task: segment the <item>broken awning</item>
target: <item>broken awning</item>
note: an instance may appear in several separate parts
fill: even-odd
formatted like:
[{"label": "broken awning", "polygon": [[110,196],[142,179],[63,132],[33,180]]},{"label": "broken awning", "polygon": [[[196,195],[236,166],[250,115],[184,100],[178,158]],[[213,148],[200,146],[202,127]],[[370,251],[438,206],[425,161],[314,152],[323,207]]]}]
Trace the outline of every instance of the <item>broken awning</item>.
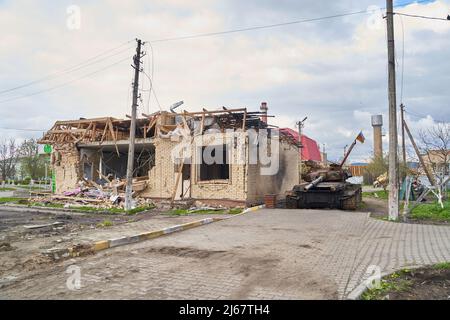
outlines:
[{"label": "broken awning", "polygon": [[[303,134],[302,135],[302,141],[301,141],[303,146],[302,151],[302,159],[305,160],[321,161],[321,155],[316,141]],[[288,128],[279,128],[280,132],[289,135],[296,141],[298,141],[299,137],[298,132],[295,130]]]}]

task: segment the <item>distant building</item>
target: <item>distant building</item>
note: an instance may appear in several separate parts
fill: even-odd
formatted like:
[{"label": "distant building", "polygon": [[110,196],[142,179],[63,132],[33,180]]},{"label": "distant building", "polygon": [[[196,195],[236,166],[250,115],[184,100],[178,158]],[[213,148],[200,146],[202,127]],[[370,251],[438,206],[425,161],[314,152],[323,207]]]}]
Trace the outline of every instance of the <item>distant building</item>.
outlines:
[{"label": "distant building", "polygon": [[422,155],[424,161],[426,166],[430,167],[435,173],[440,174],[448,175],[450,171],[450,150],[447,150],[447,152],[439,150],[429,150],[426,154]]},{"label": "distant building", "polygon": [[[303,146],[301,156],[302,154],[302,160],[306,161],[310,160],[320,162],[322,161],[322,156],[317,143],[316,141],[303,134],[302,135],[302,141],[301,141]],[[299,138],[299,136],[298,131],[294,130],[290,128],[283,128],[279,129],[281,133],[286,134],[292,136],[294,140],[298,142]]]}]

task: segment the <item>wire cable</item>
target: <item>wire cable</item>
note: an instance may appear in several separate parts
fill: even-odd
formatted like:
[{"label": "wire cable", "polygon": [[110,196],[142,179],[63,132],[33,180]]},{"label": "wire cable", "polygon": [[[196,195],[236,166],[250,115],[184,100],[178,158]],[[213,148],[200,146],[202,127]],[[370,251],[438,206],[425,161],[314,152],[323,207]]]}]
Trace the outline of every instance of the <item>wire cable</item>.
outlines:
[{"label": "wire cable", "polygon": [[128,47],[125,49],[120,51],[113,54],[108,55],[100,59],[99,58],[128,44],[133,40],[130,40],[114,48],[109,49],[86,60],[82,62],[65,69],[49,74],[41,78],[23,84],[18,86],[0,91],[0,95],[24,88],[41,82],[50,80],[59,77],[68,73],[73,72],[94,64],[105,60],[109,58],[117,55],[125,51],[130,49],[132,47]]},{"label": "wire cable", "polygon": [[154,96],[160,110],[161,112],[162,110],[162,109],[156,94],[156,92],[154,88],[153,82],[149,75],[144,71],[141,71],[149,80],[150,81],[153,93]]},{"label": "wire cable", "polygon": [[0,127],[0,130],[7,130],[24,131],[40,132],[44,132],[48,130],[45,129],[37,129],[21,128],[16,128],[4,127]]},{"label": "wire cable", "polygon": [[[430,116],[431,118],[431,115],[427,115],[417,113],[405,110],[404,112],[409,115],[420,119],[427,118]],[[441,123],[445,124],[450,123],[450,121],[439,120],[437,119],[432,118],[432,120],[438,123]]]},{"label": "wire cable", "polygon": [[394,15],[406,16],[407,17],[419,18],[433,20],[437,20],[450,22],[450,16],[447,16],[447,18],[443,18],[433,17],[419,15],[409,14],[404,13],[394,12]]},{"label": "wire cable", "polygon": [[361,14],[366,14],[369,12],[366,10],[352,12],[320,17],[316,18],[304,19],[287,22],[267,25],[248,27],[215,32],[203,33],[191,35],[179,36],[168,38],[163,38],[146,42],[156,43],[172,41],[191,39],[221,35],[233,33],[244,32],[248,31],[265,29],[285,26],[304,23],[330,19]]},{"label": "wire cable", "polygon": [[[326,16],[319,17],[306,19],[301,19],[287,22],[265,25],[248,27],[244,28],[240,28],[214,32],[194,34],[190,35],[178,36],[157,39],[146,42],[156,43],[192,39],[215,36],[234,33],[273,28],[304,23],[326,20],[356,15],[363,14],[370,14],[378,10],[378,9],[374,10],[362,10],[351,12]],[[421,0],[413,2],[416,4],[426,3],[430,0]],[[398,4],[393,6],[394,8],[403,7],[409,4]],[[379,9],[385,10],[386,6]]]},{"label": "wire cable", "polygon": [[82,76],[63,83],[53,87],[38,91],[28,94],[21,96],[11,98],[0,101],[0,104],[21,99],[28,97],[37,95],[46,92],[52,91],[59,88],[64,87],[75,82],[92,76],[110,68],[117,65],[122,62],[131,58],[129,56],[116,62],[112,64],[106,66],[93,72],[86,74]]}]

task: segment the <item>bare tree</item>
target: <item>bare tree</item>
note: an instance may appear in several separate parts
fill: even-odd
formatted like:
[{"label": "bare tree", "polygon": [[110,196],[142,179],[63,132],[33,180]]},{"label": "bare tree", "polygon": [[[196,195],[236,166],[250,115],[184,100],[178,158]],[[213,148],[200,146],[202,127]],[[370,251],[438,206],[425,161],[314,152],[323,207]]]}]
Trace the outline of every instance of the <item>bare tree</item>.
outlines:
[{"label": "bare tree", "polygon": [[433,171],[435,175],[444,175],[444,176],[449,174],[450,152],[450,123],[438,123],[425,131],[420,131],[420,141],[423,152],[431,166],[430,166]]},{"label": "bare tree", "polygon": [[438,184],[440,186],[437,191],[437,196],[440,203],[443,207],[442,200],[447,197],[445,180],[449,174],[450,154],[450,123],[437,123],[425,131],[423,130],[419,133],[421,148],[425,158],[426,158],[433,173],[440,181]]},{"label": "bare tree", "polygon": [[8,179],[14,178],[15,173],[19,155],[19,151],[16,146],[15,139],[12,138],[8,140],[4,139],[0,140],[0,169],[1,179],[4,181]]}]

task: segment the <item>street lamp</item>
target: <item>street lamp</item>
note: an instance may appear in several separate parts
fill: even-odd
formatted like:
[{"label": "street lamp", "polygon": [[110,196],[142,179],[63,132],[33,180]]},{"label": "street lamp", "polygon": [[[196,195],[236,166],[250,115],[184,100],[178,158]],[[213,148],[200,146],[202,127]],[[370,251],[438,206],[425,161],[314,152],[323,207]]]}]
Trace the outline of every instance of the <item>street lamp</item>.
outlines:
[{"label": "street lamp", "polygon": [[303,182],[302,181],[302,147],[303,149],[302,140],[302,130],[304,126],[304,122],[308,119],[307,118],[306,116],[303,120],[295,122],[298,127],[299,143],[300,162],[299,167],[299,183]]}]

